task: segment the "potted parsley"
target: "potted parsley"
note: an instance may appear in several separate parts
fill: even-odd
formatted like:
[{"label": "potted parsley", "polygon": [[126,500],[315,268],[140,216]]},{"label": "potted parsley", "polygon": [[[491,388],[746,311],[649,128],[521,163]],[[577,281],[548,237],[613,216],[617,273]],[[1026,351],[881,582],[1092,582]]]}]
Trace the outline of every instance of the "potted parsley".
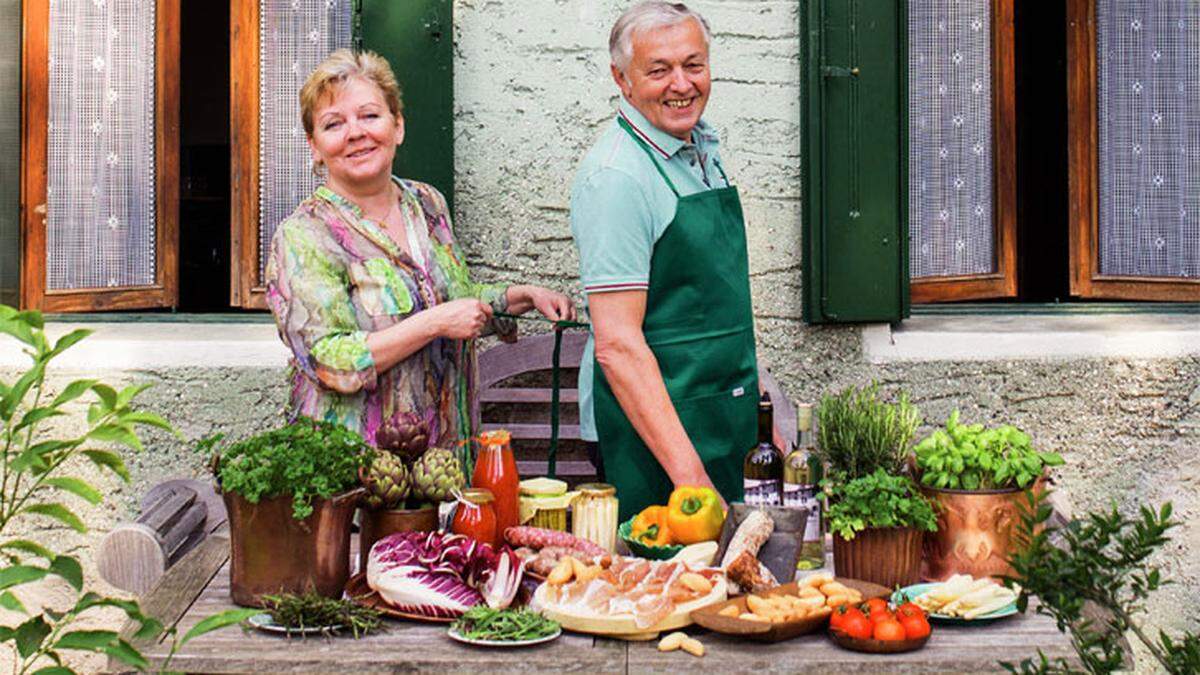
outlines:
[{"label": "potted parsley", "polygon": [[[316,592],[327,597],[339,597],[349,576],[350,523],[363,490],[359,483],[359,470],[370,462],[373,451],[358,434],[337,424],[301,418],[291,424],[238,441],[218,450],[213,458],[213,471],[228,512],[231,546],[231,594],[237,605],[263,606],[265,594]],[[210,451],[220,440],[219,436],[202,442],[203,451]]]},{"label": "potted parsley", "polygon": [[988,428],[981,424],[961,424],[959,411],[954,410],[943,428],[935,431],[915,446],[916,465],[923,490],[939,505],[938,533],[926,539],[926,578],[942,580],[956,574],[969,574],[976,577],[1011,575],[1008,558],[1017,552],[1014,547],[1014,527],[1020,523],[1020,505],[1026,502],[1028,491],[1041,491],[1046,468],[1063,464],[1061,455],[1034,450],[1029,435],[1010,425]]}]

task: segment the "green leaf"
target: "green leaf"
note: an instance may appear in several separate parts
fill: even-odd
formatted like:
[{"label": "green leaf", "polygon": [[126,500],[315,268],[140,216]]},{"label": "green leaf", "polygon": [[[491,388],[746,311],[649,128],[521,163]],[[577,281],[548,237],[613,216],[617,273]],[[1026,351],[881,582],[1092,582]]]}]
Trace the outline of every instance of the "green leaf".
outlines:
[{"label": "green leaf", "polygon": [[54,643],[54,648],[93,651],[97,651],[114,644],[118,636],[117,632],[104,630],[76,630],[64,634]]},{"label": "green leaf", "polygon": [[0,643],[7,642],[14,639],[16,632],[13,628],[6,626],[0,626]]},{"label": "green leaf", "polygon": [[150,617],[144,617],[141,621],[139,629],[135,632],[133,636],[135,640],[146,640],[157,637],[163,632],[163,627],[161,623],[155,619]]},{"label": "green leaf", "polygon": [[65,415],[66,413],[52,407],[39,407],[28,411],[15,426],[13,430],[15,432],[34,425],[48,418]]},{"label": "green leaf", "polygon": [[180,648],[190,640],[203,634],[241,622],[261,612],[261,609],[236,609],[222,612],[207,617],[198,623],[181,638],[179,644]]},{"label": "green leaf", "polygon": [[121,457],[115,453],[103,450],[85,450],[81,453],[91,460],[97,467],[108,469],[128,483],[130,479],[128,471]]},{"label": "green leaf", "polygon": [[7,334],[28,345],[35,346],[32,327],[27,322],[19,320],[13,320],[17,317],[5,317],[0,319],[0,333]]},{"label": "green leaf", "polygon": [[62,490],[73,494],[85,500],[94,505],[100,503],[104,497],[98,490],[88,483],[80,479],[72,477],[51,477],[45,479],[42,484],[43,486]]},{"label": "green leaf", "polygon": [[118,396],[117,392],[110,386],[102,383],[97,383],[93,385],[92,389],[101,400],[102,408],[105,412],[113,410],[115,406]]},{"label": "green leaf", "polygon": [[81,379],[72,382],[57,395],[50,405],[53,407],[57,407],[81,396],[93,387],[99,381],[92,379]]},{"label": "green leaf", "polygon": [[24,565],[12,565],[0,569],[0,589],[6,589],[15,586],[39,580],[45,577],[48,573],[48,569]]},{"label": "green leaf", "polygon": [[0,400],[0,416],[5,420],[11,420],[18,406],[25,397],[31,387],[44,376],[44,365],[36,362],[30,369],[26,371],[13,387]]},{"label": "green leaf", "polygon": [[39,544],[31,541],[17,539],[0,544],[0,550],[13,550],[20,551],[51,561],[57,556],[54,553]]},{"label": "green leaf", "polygon": [[124,640],[119,640],[116,645],[112,645],[102,649],[103,652],[129,665],[142,670],[148,669],[150,666],[149,662],[141,655],[141,653]]},{"label": "green leaf", "polygon": [[22,602],[10,591],[7,590],[0,594],[0,606],[11,611],[27,614],[28,612]]},{"label": "green leaf", "polygon": [[83,582],[83,572],[80,563],[73,556],[60,555],[53,560],[50,566],[49,571],[64,579],[73,586],[77,592],[82,590]]},{"label": "green leaf", "polygon": [[50,353],[50,357],[56,356],[88,336],[94,332],[88,329],[76,329],[58,339]]},{"label": "green leaf", "polygon": [[76,675],[74,671],[64,666],[58,665],[54,666],[48,666],[38,670],[34,671],[34,675]]},{"label": "green leaf", "polygon": [[147,412],[133,412],[122,415],[120,419],[123,424],[141,424],[156,427],[172,433],[179,436],[179,433],[167,420],[156,414]]},{"label": "green leaf", "polygon": [[99,441],[120,443],[135,450],[141,451],[143,447],[142,443],[135,434],[125,427],[115,424],[105,424],[94,428],[88,433],[88,437]]},{"label": "green leaf", "polygon": [[87,592],[78,600],[74,609],[75,613],[81,613],[86,610],[94,607],[103,606],[114,607],[122,609],[129,617],[140,621],[145,618],[141,611],[137,602],[135,601],[104,597],[92,592]]},{"label": "green leaf", "polygon": [[44,316],[40,311],[30,309],[16,312],[13,317],[17,321],[23,322],[38,330],[44,329]]},{"label": "green leaf", "polygon": [[55,519],[81,533],[86,533],[88,528],[81,519],[66,507],[56,503],[44,503],[27,505],[21,509],[20,513],[31,513],[41,515]]},{"label": "green leaf", "polygon": [[115,409],[120,409],[126,406],[139,394],[153,386],[153,383],[141,383],[128,386],[121,390],[113,407]]},{"label": "green leaf", "polygon": [[39,650],[44,640],[51,633],[51,627],[42,616],[38,615],[21,624],[16,630],[15,639],[17,650],[22,658],[27,658]]}]

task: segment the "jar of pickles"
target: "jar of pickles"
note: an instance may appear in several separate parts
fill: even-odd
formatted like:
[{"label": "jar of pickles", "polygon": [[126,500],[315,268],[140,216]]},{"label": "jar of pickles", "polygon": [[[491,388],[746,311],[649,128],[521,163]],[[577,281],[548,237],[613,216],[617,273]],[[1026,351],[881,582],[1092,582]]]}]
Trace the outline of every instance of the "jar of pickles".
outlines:
[{"label": "jar of pickles", "polygon": [[574,536],[587,539],[609,551],[614,551],[616,536],[618,513],[618,501],[615,487],[605,483],[591,483],[578,486],[579,495],[573,502],[573,521],[572,532]]},{"label": "jar of pickles", "polygon": [[521,480],[519,486],[520,522],[534,527],[567,532],[567,510],[576,493],[567,493],[568,485],[565,481],[544,477]]}]

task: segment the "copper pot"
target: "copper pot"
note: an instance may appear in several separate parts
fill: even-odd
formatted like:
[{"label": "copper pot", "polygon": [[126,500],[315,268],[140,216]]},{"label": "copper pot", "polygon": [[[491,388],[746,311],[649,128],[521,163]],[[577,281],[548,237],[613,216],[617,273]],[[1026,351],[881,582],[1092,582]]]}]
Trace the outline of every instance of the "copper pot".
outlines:
[{"label": "copper pot", "polygon": [[258,504],[252,504],[239,495],[226,492],[222,494],[228,513],[231,547],[230,578],[231,597],[237,605],[263,607],[262,595],[283,592],[301,593],[311,589],[326,597],[340,597],[349,576],[350,528],[352,516],[364,489],[358,488],[328,499],[313,499],[313,514],[303,520],[296,520],[292,514],[293,499],[290,495],[261,500]]},{"label": "copper pot", "polygon": [[869,528],[860,532],[851,540],[845,540],[835,532],[833,536],[833,551],[835,572],[837,576],[872,582],[889,588],[908,585],[919,581],[921,566],[922,532],[913,528]]},{"label": "copper pot", "polygon": [[[938,581],[944,580],[955,574],[968,574],[976,578],[1007,575],[1012,571],[1007,560],[1014,551],[1013,531],[1020,522],[1021,506],[1027,503],[1027,490],[1016,489],[970,491],[937,489],[923,486],[921,491],[938,505],[938,532],[925,535],[925,565],[921,575],[927,580]],[[1042,490],[1042,484],[1040,479],[1033,489]]]},{"label": "copper pot", "polygon": [[359,538],[359,571],[365,571],[369,552],[374,543],[386,536],[397,532],[420,531],[424,532],[436,530],[438,526],[438,508],[432,505],[418,509],[362,509]]}]

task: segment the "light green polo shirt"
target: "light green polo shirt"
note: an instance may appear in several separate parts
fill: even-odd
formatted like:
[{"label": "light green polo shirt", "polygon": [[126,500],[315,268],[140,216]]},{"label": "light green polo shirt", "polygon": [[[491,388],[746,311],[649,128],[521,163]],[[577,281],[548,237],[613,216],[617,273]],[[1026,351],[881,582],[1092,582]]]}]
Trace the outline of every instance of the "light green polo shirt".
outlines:
[{"label": "light green polo shirt", "polygon": [[[571,192],[571,226],[580,261],[580,277],[585,295],[604,292],[647,289],[654,246],[674,218],[677,199],[643,149],[614,119],[583,159],[576,172]],[[727,186],[719,167],[718,136],[702,119],[693,130],[691,142],[685,142],[653,126],[623,97],[617,112],[649,146],[681,196]],[[594,353],[593,340],[589,337],[582,359],[578,380],[581,435],[584,440],[597,441],[592,398]]]}]

